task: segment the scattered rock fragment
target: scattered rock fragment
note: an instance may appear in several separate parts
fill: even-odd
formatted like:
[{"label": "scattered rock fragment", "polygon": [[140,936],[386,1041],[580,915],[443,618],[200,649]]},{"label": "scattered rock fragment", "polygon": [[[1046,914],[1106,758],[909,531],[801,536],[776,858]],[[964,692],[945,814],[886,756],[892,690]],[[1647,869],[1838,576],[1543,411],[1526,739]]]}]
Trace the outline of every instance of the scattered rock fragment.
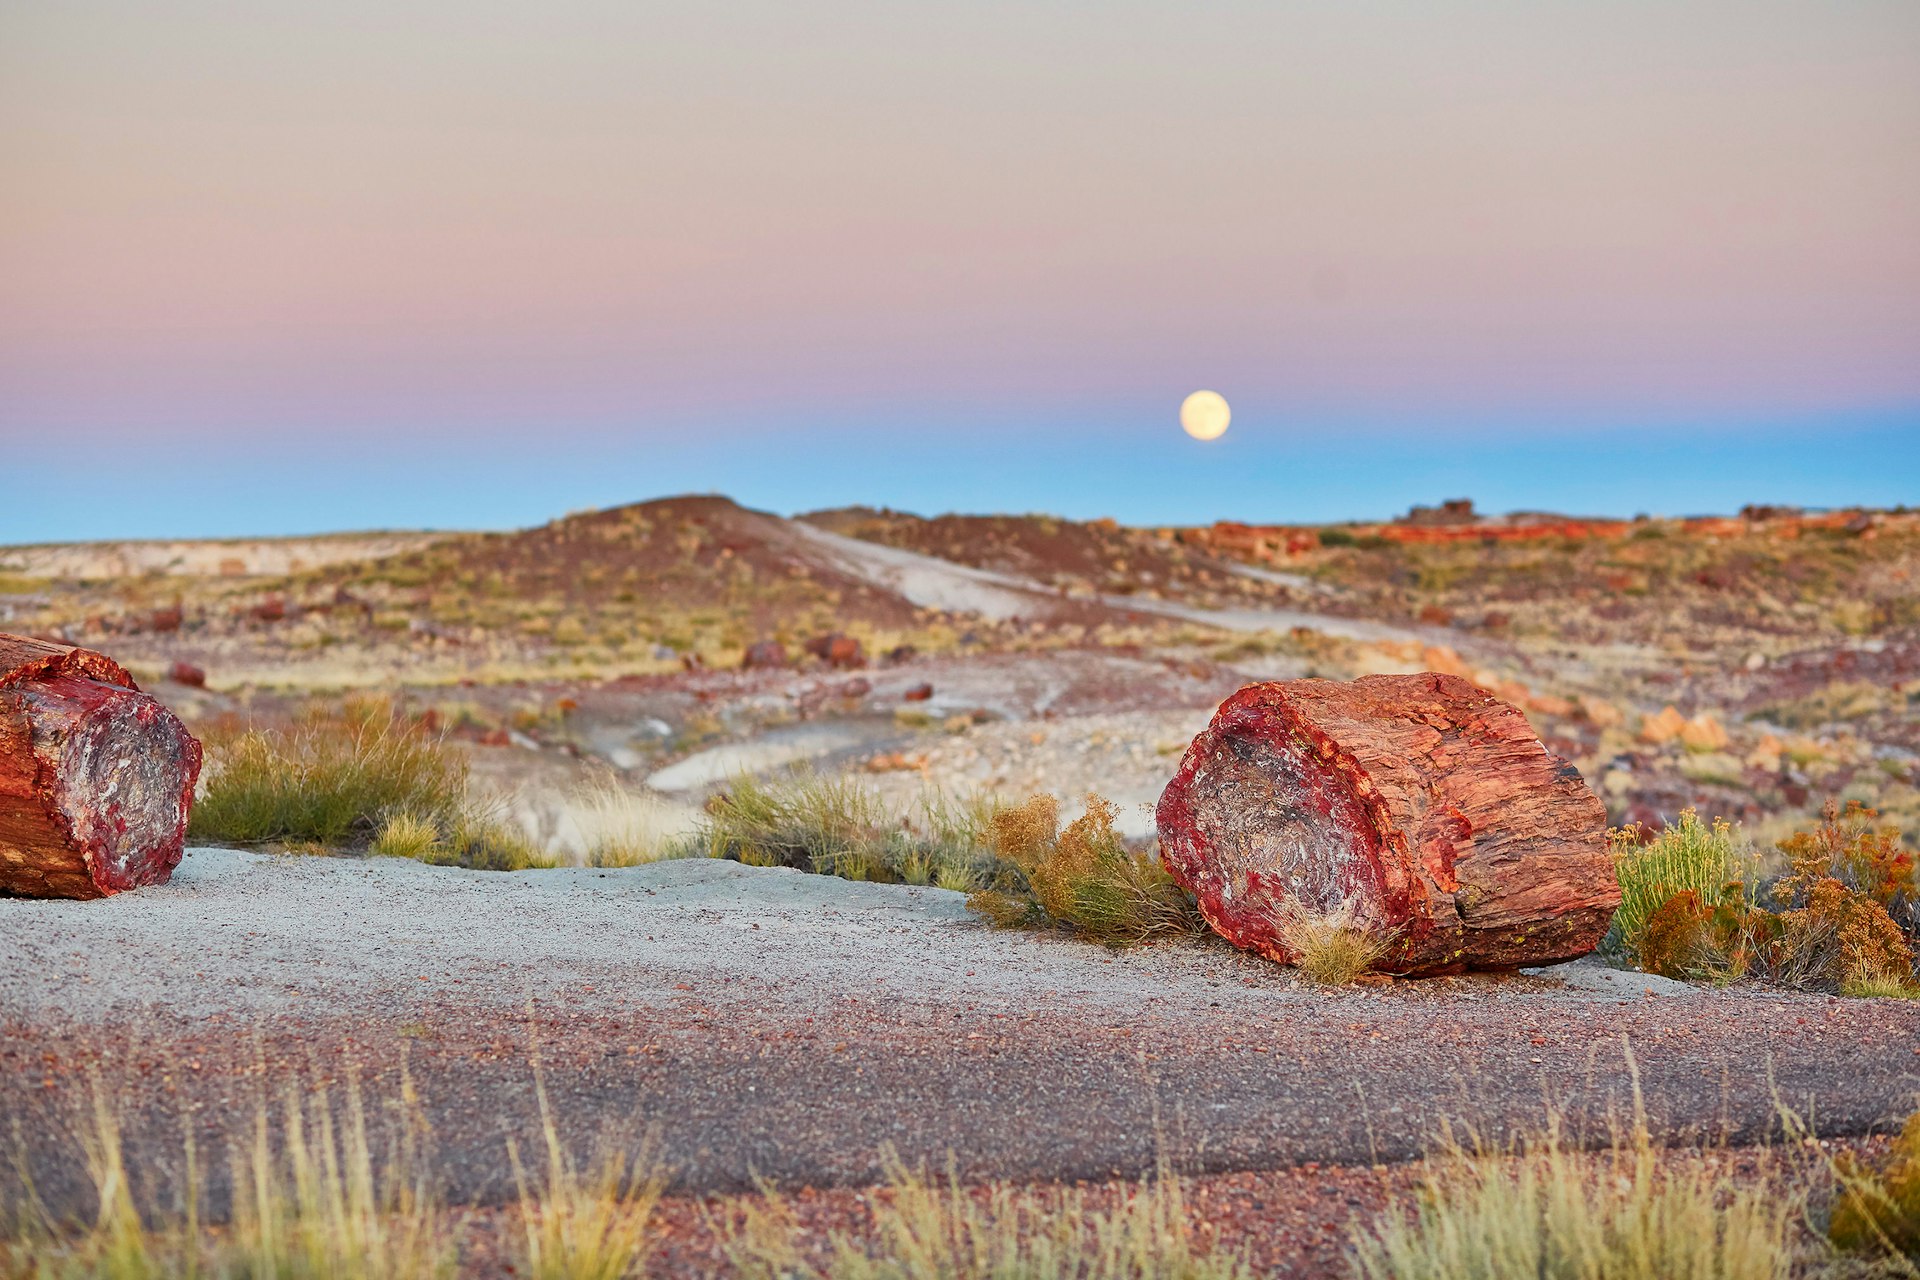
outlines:
[{"label": "scattered rock fragment", "polygon": [[167,678],[173,683],[195,688],[204,688],[206,684],[206,672],[196,665],[182,661],[176,661],[169,669]]},{"label": "scattered rock fragment", "polygon": [[931,683],[924,682],[910,687],[903,692],[902,697],[905,702],[921,702],[930,700],[934,691]]},{"label": "scattered rock fragment", "polygon": [[747,647],[741,661],[741,670],[765,670],[784,669],[788,664],[788,655],[784,644],[770,640],[757,642]]},{"label": "scattered rock fragment", "polygon": [[867,659],[863,647],[856,638],[840,633],[829,633],[810,639],[805,646],[806,652],[820,659],[829,666],[838,669],[858,669],[867,666]]}]

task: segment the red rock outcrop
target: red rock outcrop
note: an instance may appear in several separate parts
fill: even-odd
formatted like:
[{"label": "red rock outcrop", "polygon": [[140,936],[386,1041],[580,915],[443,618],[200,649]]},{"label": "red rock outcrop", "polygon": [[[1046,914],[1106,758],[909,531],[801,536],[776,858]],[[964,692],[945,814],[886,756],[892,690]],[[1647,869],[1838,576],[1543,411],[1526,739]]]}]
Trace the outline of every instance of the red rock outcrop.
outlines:
[{"label": "red rock outcrop", "polygon": [[1228,699],[1188,749],[1156,812],[1163,860],[1217,931],[1234,943],[1286,964],[1295,960],[1279,933],[1290,912],[1349,913],[1357,924],[1393,941],[1379,968],[1409,975],[1549,963],[1588,953],[1602,938],[1621,897],[1605,839],[1606,811],[1572,766],[1547,750],[1518,710],[1457,675],[1425,673],[1344,681],[1306,680],[1250,685]]},{"label": "red rock outcrop", "polygon": [[183,854],[188,814],[202,759],[201,746],[167,708],[140,691],[126,671],[100,653],[0,633],[0,892],[37,897],[93,898],[167,880]]}]

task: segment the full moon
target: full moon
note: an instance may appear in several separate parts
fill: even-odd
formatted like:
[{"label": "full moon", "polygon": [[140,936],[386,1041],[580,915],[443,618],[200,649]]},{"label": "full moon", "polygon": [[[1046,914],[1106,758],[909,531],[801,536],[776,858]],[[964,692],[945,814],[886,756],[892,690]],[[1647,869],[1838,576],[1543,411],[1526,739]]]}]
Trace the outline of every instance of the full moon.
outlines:
[{"label": "full moon", "polygon": [[1197,440],[1210,441],[1218,438],[1228,429],[1231,415],[1228,403],[1222,396],[1212,390],[1199,390],[1188,396],[1181,405],[1179,416],[1181,425],[1188,435]]}]

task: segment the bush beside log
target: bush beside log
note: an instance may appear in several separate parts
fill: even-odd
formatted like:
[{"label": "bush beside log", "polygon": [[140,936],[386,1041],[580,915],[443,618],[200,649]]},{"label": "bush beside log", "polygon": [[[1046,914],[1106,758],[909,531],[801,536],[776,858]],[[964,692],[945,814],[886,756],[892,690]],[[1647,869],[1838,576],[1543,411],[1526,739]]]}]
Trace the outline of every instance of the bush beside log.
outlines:
[{"label": "bush beside log", "polygon": [[102,654],[0,633],[0,893],[40,897],[93,898],[167,880],[183,854],[188,814],[202,759],[201,746],[166,707],[140,691],[126,671]]},{"label": "bush beside log", "polygon": [[1350,914],[1356,926],[1393,940],[1378,968],[1408,974],[1506,968],[1564,960],[1592,951],[1621,899],[1605,838],[1605,809],[1569,763],[1548,751],[1519,711],[1459,677],[1427,673],[1343,681],[1307,680],[1250,685],[1227,700],[1190,747],[1157,808],[1162,857],[1169,871],[1195,894],[1204,916],[1228,940],[1287,964],[1295,960],[1280,937],[1289,914]]}]

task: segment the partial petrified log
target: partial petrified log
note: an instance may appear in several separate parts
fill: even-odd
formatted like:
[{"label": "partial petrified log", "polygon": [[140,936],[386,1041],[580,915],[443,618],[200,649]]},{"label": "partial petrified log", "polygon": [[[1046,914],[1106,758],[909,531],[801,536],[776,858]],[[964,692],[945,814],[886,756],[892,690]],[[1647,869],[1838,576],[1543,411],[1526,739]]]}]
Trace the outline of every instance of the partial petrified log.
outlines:
[{"label": "partial petrified log", "polygon": [[1352,681],[1301,680],[1248,686],[1229,698],[1190,746],[1158,805],[1157,820],[1164,865],[1197,899],[1204,916],[1227,940],[1286,964],[1297,960],[1281,938],[1280,924],[1298,914],[1349,915],[1355,923],[1393,941],[1379,968],[1409,975],[1549,963],[1585,954],[1599,943],[1621,898],[1605,839],[1605,809],[1569,763],[1548,751],[1519,711],[1460,677],[1427,673]]},{"label": "partial petrified log", "polygon": [[202,759],[201,746],[167,708],[141,692],[126,671],[102,654],[0,633],[0,892],[37,897],[93,898],[167,880],[182,857],[188,815]]}]

